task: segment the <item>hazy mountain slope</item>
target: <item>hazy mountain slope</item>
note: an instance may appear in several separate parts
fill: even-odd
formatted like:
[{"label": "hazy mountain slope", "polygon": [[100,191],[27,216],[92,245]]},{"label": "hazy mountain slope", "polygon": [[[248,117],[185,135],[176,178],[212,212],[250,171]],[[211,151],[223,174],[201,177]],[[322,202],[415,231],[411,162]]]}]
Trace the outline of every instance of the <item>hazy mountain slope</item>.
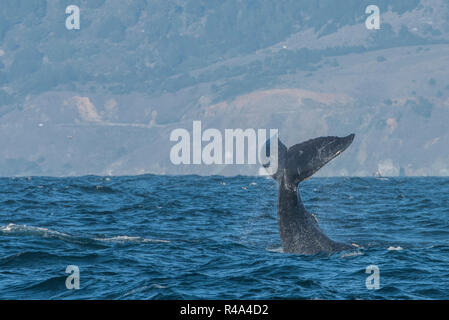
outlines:
[{"label": "hazy mountain slope", "polygon": [[[193,120],[202,120],[203,128],[279,128],[282,139],[290,144],[319,135],[342,135],[354,132],[358,135],[353,146],[335,162],[322,169],[321,175],[370,175],[379,169],[386,175],[397,175],[401,166],[408,175],[449,175],[449,161],[449,82],[448,78],[449,30],[449,6],[444,0],[425,0],[377,1],[381,11],[381,30],[367,30],[365,8],[371,1],[211,1],[90,0],[86,1],[21,1],[3,0],[0,11],[0,175],[59,175],[159,173],[240,174],[257,174],[258,166],[173,166],[169,159],[171,129],[180,128],[191,130]],[[81,29],[69,31],[65,27],[65,7],[71,3],[81,7]]]}]

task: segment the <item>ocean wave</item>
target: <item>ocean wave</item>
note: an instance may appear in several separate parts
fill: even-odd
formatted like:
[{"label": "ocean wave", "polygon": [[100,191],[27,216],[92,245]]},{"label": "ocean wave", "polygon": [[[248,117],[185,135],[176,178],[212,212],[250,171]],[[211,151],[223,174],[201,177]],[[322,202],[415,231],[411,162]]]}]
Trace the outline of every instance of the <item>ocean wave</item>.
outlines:
[{"label": "ocean wave", "polygon": [[154,242],[167,243],[171,242],[169,240],[153,239],[144,238],[133,236],[128,236],[124,235],[126,236],[118,236],[107,238],[94,238],[92,239],[97,241],[112,242],[137,242],[141,243]]},{"label": "ocean wave", "polygon": [[65,241],[81,243],[104,242],[116,242],[123,243],[127,242],[144,243],[158,242],[163,243],[169,243],[169,240],[151,239],[134,236],[121,235],[112,237],[97,237],[93,238],[83,237],[78,237],[57,231],[51,230],[46,228],[23,225],[19,225],[12,223],[8,224],[8,225],[0,227],[0,232],[4,234],[18,236],[35,236],[45,238],[53,238]]},{"label": "ocean wave", "polygon": [[33,262],[37,261],[41,259],[51,260],[52,259],[58,259],[59,257],[60,256],[56,255],[43,251],[22,251],[17,253],[2,257],[0,257],[0,265],[4,265],[3,266],[12,264],[16,264],[22,262],[32,261]]},{"label": "ocean wave", "polygon": [[67,234],[60,232],[51,230],[46,228],[23,225],[17,225],[13,223],[8,224],[8,225],[0,227],[0,232],[5,234],[18,235],[25,235],[40,236],[46,238],[71,238],[71,236]]},{"label": "ocean wave", "polygon": [[[277,220],[276,182],[270,178],[246,177],[147,176],[111,177],[109,182],[104,177],[43,178],[35,177],[31,180],[4,180],[0,188],[0,266],[2,279],[0,283],[0,299],[290,299],[294,298],[341,299],[442,299],[447,298],[449,250],[448,234],[449,218],[447,214],[449,186],[448,179],[423,178],[391,179],[384,181],[368,178],[341,179],[337,178],[309,179],[301,188],[306,208],[320,217],[320,226],[330,238],[350,244],[356,242],[364,247],[333,254],[302,255],[286,254],[282,252]],[[66,290],[66,265],[77,265],[80,270],[81,290]],[[366,285],[366,268],[370,265],[380,266],[380,290],[367,290]]]},{"label": "ocean wave", "polygon": [[359,251],[351,251],[353,252],[345,253],[340,255],[339,258],[344,258],[358,256],[363,255],[363,252]]},{"label": "ocean wave", "polygon": [[283,253],[283,251],[282,247],[277,247],[279,248],[267,248],[266,250],[270,252],[281,253]]},{"label": "ocean wave", "polygon": [[399,246],[396,247],[390,246],[386,249],[389,251],[399,251],[403,250],[403,248]]}]

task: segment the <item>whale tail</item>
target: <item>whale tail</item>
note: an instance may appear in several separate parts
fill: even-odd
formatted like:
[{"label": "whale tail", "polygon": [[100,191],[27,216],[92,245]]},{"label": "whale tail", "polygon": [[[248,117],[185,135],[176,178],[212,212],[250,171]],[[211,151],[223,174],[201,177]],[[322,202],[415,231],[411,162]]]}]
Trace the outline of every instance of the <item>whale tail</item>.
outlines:
[{"label": "whale tail", "polygon": [[[347,149],[354,139],[355,135],[351,134],[345,137],[340,137],[330,136],[311,139],[288,148],[278,139],[278,155],[277,160],[278,162],[277,171],[271,176],[279,182],[283,179],[290,184],[297,186],[301,181],[305,180],[311,176],[327,163]],[[268,145],[269,141],[267,141],[267,150],[269,150]],[[263,166],[267,167],[269,164]]]}]

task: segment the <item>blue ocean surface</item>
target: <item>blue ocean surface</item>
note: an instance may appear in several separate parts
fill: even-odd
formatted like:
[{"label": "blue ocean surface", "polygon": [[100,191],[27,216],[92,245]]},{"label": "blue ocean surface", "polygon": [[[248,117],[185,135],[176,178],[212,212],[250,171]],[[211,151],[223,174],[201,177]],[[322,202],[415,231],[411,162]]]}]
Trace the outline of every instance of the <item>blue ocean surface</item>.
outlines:
[{"label": "blue ocean surface", "polygon": [[[315,214],[323,231],[333,240],[357,244],[364,247],[345,252],[307,256],[282,253],[277,222],[277,186],[275,181],[262,177],[143,176],[107,177],[92,176],[68,178],[25,177],[0,179],[0,299],[325,299],[449,299],[449,178],[313,178],[300,184],[301,195],[307,210]],[[76,265],[80,272],[80,290],[66,289],[67,265]],[[379,268],[379,289],[368,289],[366,268],[372,264]]]}]

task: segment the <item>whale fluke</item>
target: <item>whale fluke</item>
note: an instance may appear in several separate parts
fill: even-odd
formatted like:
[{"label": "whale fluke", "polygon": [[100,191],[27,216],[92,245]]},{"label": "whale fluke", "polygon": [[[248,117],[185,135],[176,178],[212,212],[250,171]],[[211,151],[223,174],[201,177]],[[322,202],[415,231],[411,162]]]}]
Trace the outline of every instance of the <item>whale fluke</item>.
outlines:
[{"label": "whale fluke", "polygon": [[283,251],[287,253],[309,254],[313,254],[321,252],[326,252],[330,253],[355,248],[352,246],[340,243],[331,240],[320,229],[314,216],[306,211],[300,197],[298,190],[298,186],[300,182],[305,180],[311,176],[327,163],[347,149],[354,139],[355,135],[351,134],[345,137],[336,137],[332,136],[315,138],[295,145],[287,149],[287,147],[278,139],[278,170],[271,176],[279,183],[278,200],[278,221]]}]

